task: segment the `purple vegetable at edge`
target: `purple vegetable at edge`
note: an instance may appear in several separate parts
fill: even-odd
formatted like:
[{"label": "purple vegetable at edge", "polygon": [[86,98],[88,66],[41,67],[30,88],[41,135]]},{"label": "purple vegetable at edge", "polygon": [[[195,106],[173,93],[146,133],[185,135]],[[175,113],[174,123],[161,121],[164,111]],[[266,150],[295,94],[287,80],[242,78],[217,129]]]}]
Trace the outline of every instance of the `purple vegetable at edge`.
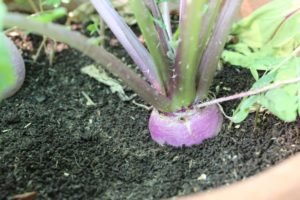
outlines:
[{"label": "purple vegetable at edge", "polygon": [[24,61],[21,55],[21,54],[13,42],[7,36],[3,35],[5,41],[9,50],[12,66],[14,70],[16,78],[16,80],[13,86],[9,87],[4,93],[0,99],[4,99],[10,97],[16,93],[21,87],[24,81],[25,77],[25,66]]}]

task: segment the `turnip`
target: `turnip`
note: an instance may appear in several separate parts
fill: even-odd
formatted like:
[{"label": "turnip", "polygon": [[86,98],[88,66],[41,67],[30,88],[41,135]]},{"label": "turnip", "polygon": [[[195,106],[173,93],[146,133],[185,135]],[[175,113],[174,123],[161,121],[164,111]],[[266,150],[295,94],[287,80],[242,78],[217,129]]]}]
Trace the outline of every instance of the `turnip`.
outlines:
[{"label": "turnip", "polygon": [[145,41],[146,47],[142,44],[134,33],[112,6],[110,0],[91,0],[92,4],[142,72],[146,80],[144,79],[114,56],[102,48],[91,44],[87,38],[62,26],[47,23],[43,24],[32,19],[27,19],[19,14],[7,14],[4,20],[4,25],[9,27],[16,26],[66,43],[84,52],[112,73],[120,78],[142,98],[154,107],[149,122],[149,128],[152,138],[160,144],[168,144],[176,147],[189,146],[202,143],[206,139],[216,136],[220,130],[223,120],[219,108],[215,105],[200,109],[196,109],[196,105],[206,100],[208,96],[208,91],[216,71],[220,56],[227,40],[231,26],[239,10],[241,0],[217,0],[213,1],[205,0],[180,0],[180,17],[178,29],[175,33],[170,32],[170,20],[166,17],[169,13],[167,5],[161,11],[159,4],[166,1],[146,0],[128,0],[135,16]]},{"label": "turnip", "polygon": [[6,89],[0,98],[0,99],[4,99],[10,97],[16,93],[21,87],[24,81],[25,77],[25,66],[24,61],[19,51],[13,42],[7,37],[3,34],[0,34],[0,37],[4,37],[3,38],[9,51],[10,58],[14,73],[15,73],[15,80],[14,84]]},{"label": "turnip", "polygon": [[176,147],[189,146],[202,143],[206,139],[216,136],[220,131],[223,119],[219,109],[216,105],[200,109],[194,108],[194,105],[202,101],[206,98],[216,70],[220,55],[223,49],[232,24],[240,7],[241,1],[224,1],[222,6],[222,0],[211,1],[205,0],[194,1],[180,0],[180,16],[179,27],[180,33],[178,38],[174,37],[167,27],[171,27],[169,20],[165,17],[169,12],[165,5],[164,14],[159,9],[157,1],[152,0],[148,1],[134,0],[130,0],[129,3],[134,13],[148,48],[149,52],[138,43],[133,33],[113,9],[108,0],[103,0],[100,2],[96,0],[91,0],[97,11],[104,20],[135,62],[140,68],[144,75],[161,96],[165,96],[169,102],[164,108],[157,108],[152,111],[149,122],[149,129],[153,140],[160,144],[168,144]]},{"label": "turnip", "polygon": [[199,109],[195,108],[186,110],[181,112],[163,114],[165,113],[160,113],[156,110],[152,111],[149,122],[149,129],[153,140],[162,145],[167,144],[177,147],[186,146],[191,146],[195,144],[200,144],[206,139],[211,138],[217,135],[221,128],[223,120],[221,113],[216,105],[214,105]]}]

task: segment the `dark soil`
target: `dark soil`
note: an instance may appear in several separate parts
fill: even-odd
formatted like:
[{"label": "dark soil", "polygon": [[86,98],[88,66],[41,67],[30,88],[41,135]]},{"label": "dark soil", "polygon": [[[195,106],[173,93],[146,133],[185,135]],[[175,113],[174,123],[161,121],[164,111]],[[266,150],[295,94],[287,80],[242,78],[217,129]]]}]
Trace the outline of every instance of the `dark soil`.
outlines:
[{"label": "dark soil", "polygon": [[[149,112],[131,102],[122,102],[116,94],[111,94],[108,87],[80,73],[80,68],[93,62],[74,50],[67,50],[58,54],[54,66],[50,67],[45,63],[27,63],[27,75],[25,83],[21,91],[13,97],[1,102],[0,113],[0,199],[8,199],[17,194],[36,191],[39,199],[130,199],[134,200],[145,199],[157,199],[203,191],[240,180],[255,174],[300,150],[299,123],[284,123],[265,113],[259,115],[260,123],[254,128],[254,113],[238,127],[234,125],[229,129],[229,122],[225,121],[222,131],[218,137],[208,140],[198,147],[176,149],[166,146],[159,146],[151,140],[147,127]],[[225,67],[224,71],[217,76],[216,83],[222,82],[220,95],[248,89],[252,80],[247,71]],[[230,114],[237,102],[228,102],[223,104],[226,112]],[[86,93],[97,105],[88,106],[82,92]],[[135,100],[142,103],[137,97]]]}]

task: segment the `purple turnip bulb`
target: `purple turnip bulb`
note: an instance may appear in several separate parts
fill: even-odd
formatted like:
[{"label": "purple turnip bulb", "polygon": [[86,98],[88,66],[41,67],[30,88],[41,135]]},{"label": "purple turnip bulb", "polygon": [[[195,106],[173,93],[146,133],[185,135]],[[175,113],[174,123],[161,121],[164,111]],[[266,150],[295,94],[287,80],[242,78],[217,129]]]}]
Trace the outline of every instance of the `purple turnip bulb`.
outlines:
[{"label": "purple turnip bulb", "polygon": [[161,145],[167,144],[176,147],[189,146],[196,145],[202,143],[206,139],[211,138],[215,136],[220,132],[223,120],[223,117],[217,105],[213,105],[200,109],[192,109],[182,112],[168,114],[160,113],[154,109],[151,114],[149,121],[149,128],[152,139]]},{"label": "purple turnip bulb", "polygon": [[25,66],[24,61],[21,55],[21,54],[15,45],[9,38],[4,35],[1,36],[3,36],[9,51],[11,62],[15,73],[16,79],[14,84],[6,90],[2,96],[0,96],[0,99],[4,99],[10,97],[16,93],[21,87],[24,81],[25,77]]}]

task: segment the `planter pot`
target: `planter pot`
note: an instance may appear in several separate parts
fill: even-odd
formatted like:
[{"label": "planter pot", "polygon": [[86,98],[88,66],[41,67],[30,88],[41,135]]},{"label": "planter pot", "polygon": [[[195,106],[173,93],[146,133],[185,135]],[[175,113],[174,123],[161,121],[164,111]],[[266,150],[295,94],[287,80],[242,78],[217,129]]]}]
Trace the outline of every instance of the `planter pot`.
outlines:
[{"label": "planter pot", "polygon": [[177,200],[215,200],[219,199],[230,200],[272,200],[296,200],[300,199],[300,174],[297,172],[300,167],[300,154],[298,153],[297,155],[292,157],[278,165],[262,173],[250,178],[245,181],[239,182],[234,184],[230,186],[226,186],[219,189],[214,190],[207,193],[193,195],[182,197],[174,198]]}]

